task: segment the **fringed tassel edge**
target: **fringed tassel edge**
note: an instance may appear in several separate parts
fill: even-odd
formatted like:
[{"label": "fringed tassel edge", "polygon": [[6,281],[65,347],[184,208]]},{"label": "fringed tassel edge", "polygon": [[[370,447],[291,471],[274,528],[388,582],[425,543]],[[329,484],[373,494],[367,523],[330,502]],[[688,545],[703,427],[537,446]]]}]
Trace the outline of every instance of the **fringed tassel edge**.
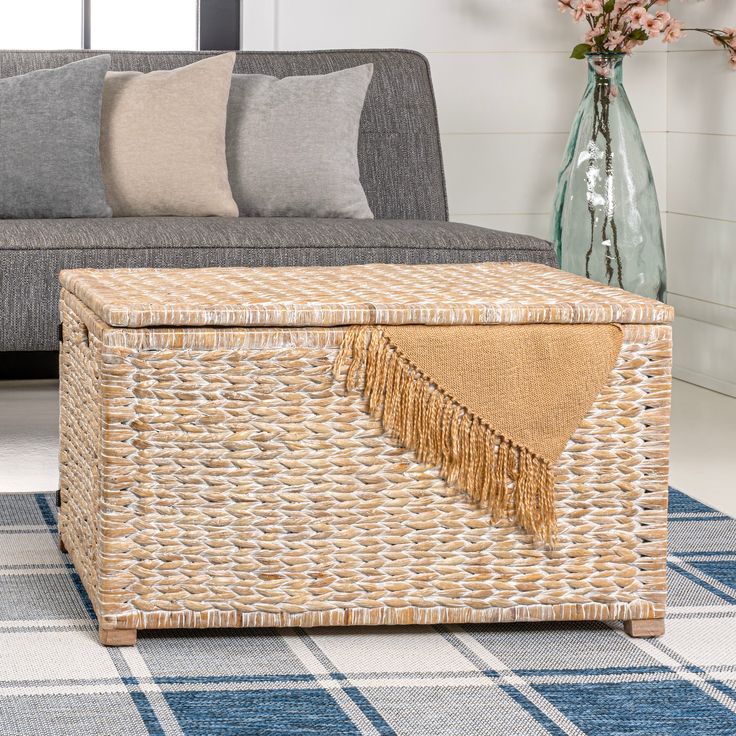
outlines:
[{"label": "fringed tassel edge", "polygon": [[415,366],[377,326],[363,325],[348,328],[333,366],[333,373],[338,379],[347,365],[345,384],[347,390],[361,389],[367,401],[370,414],[381,422],[385,430],[405,447],[413,450],[420,461],[438,467],[442,478],[452,487],[460,489],[489,511],[494,522],[513,516],[518,527],[552,546],[556,536],[556,520],[554,504],[554,477],[549,461],[497,432],[484,421],[467,410]]}]

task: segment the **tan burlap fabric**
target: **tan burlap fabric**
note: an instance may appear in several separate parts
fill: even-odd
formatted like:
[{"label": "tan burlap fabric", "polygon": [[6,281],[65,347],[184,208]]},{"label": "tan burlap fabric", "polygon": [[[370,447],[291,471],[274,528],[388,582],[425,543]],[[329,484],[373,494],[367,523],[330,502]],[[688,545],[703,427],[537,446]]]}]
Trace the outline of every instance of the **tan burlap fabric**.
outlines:
[{"label": "tan burlap fabric", "polygon": [[355,326],[348,330],[335,364],[335,375],[347,364],[346,384],[349,389],[361,386],[372,414],[381,420],[385,429],[426,463],[437,465],[450,486],[461,490],[489,509],[494,520],[513,516],[519,526],[538,538],[552,543],[556,530],[554,503],[554,474],[552,468],[610,376],[621,347],[622,331],[614,324],[537,324],[531,325],[449,326]]}]

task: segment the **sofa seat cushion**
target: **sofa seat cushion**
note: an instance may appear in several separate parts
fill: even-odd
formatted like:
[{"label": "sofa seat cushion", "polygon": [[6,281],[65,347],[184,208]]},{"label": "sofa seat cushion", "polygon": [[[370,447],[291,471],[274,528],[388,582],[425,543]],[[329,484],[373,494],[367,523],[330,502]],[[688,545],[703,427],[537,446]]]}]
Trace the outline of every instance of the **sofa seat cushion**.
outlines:
[{"label": "sofa seat cushion", "polygon": [[53,350],[57,348],[56,327],[58,321],[59,271],[71,268],[245,266],[310,266],[373,263],[442,263],[500,261],[531,261],[551,265],[556,264],[551,244],[533,237],[495,231],[469,225],[439,221],[310,219],[293,218],[134,218],[47,220],[0,220],[0,350]]},{"label": "sofa seat cushion", "polygon": [[[100,267],[104,267],[104,252],[120,250],[148,251],[152,256],[145,265],[155,265],[155,254],[175,250],[182,267],[196,265],[207,251],[223,249],[242,251],[242,261],[231,265],[331,265],[377,261],[424,263],[475,260],[527,260],[555,264],[551,244],[534,237],[497,231],[470,225],[439,221],[272,218],[127,217],[110,219],[12,220],[0,221],[0,252],[15,250],[59,250],[100,251]],[[116,256],[109,266],[118,266],[122,263]],[[170,267],[172,253],[164,259]],[[194,256],[187,251],[195,251],[201,255]]]}]

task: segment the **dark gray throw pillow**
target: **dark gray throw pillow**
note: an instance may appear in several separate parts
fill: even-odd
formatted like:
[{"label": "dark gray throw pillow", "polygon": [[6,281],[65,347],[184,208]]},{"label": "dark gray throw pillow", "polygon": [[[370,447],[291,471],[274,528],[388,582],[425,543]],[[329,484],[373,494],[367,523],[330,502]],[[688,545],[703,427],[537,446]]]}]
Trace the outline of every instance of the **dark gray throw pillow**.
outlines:
[{"label": "dark gray throw pillow", "polygon": [[109,55],[100,55],[53,69],[36,71],[0,80],[0,218],[111,217],[111,210],[106,201],[101,169],[99,144],[101,104],[104,79],[111,60]]},{"label": "dark gray throw pillow", "polygon": [[358,141],[361,117],[367,90],[372,77],[373,65],[368,64],[323,75],[297,76],[280,79],[263,75],[233,75],[228,108],[227,137],[227,157],[231,189],[242,216],[286,216],[365,219],[373,217],[361,183],[358,159]]}]

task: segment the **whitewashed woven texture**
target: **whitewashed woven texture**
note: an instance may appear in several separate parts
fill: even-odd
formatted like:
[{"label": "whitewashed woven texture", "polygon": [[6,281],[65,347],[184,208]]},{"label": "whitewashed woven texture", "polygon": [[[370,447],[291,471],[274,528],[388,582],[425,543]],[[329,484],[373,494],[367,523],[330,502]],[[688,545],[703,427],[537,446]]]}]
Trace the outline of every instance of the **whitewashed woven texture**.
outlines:
[{"label": "whitewashed woven texture", "polygon": [[[586,302],[575,287],[558,288],[555,305],[543,307],[544,271],[532,267],[507,272],[528,285],[517,289],[513,310],[487,297],[474,305],[511,319],[520,303],[536,319],[551,315],[639,315],[653,322],[623,324],[624,343],[612,376],[555,466],[560,542],[553,551],[535,543],[510,521],[491,526],[486,513],[447,486],[434,469],[417,463],[411,452],[397,446],[367,412],[360,393],[346,394],[330,368],[345,329],[329,327],[194,327],[112,328],[96,315],[123,314],[105,308],[105,274],[67,272],[64,281],[86,299],[96,293],[90,309],[66,289],[63,294],[61,445],[62,488],[61,533],[104,628],[142,628],[661,618],[664,614],[671,345],[670,309],[585,282],[586,293],[601,292],[597,302]],[[146,290],[162,304],[170,284],[167,272],[116,272],[117,304],[140,305]],[[196,272],[184,291],[171,295],[178,305],[195,304]],[[136,322],[145,317],[132,306],[124,319]],[[140,280],[131,297],[123,290],[126,280]],[[271,318],[285,314],[274,300]],[[330,294],[326,280],[315,293]],[[407,300],[401,319],[412,314]],[[248,317],[241,303],[238,320]]]},{"label": "whitewashed woven texture", "polygon": [[326,326],[360,324],[482,324],[505,323],[670,323],[674,313],[667,305],[538,264],[520,263],[482,263],[470,264],[408,266],[380,264],[326,268],[88,269],[61,272],[61,284],[110,326],[123,327],[166,326]]}]

